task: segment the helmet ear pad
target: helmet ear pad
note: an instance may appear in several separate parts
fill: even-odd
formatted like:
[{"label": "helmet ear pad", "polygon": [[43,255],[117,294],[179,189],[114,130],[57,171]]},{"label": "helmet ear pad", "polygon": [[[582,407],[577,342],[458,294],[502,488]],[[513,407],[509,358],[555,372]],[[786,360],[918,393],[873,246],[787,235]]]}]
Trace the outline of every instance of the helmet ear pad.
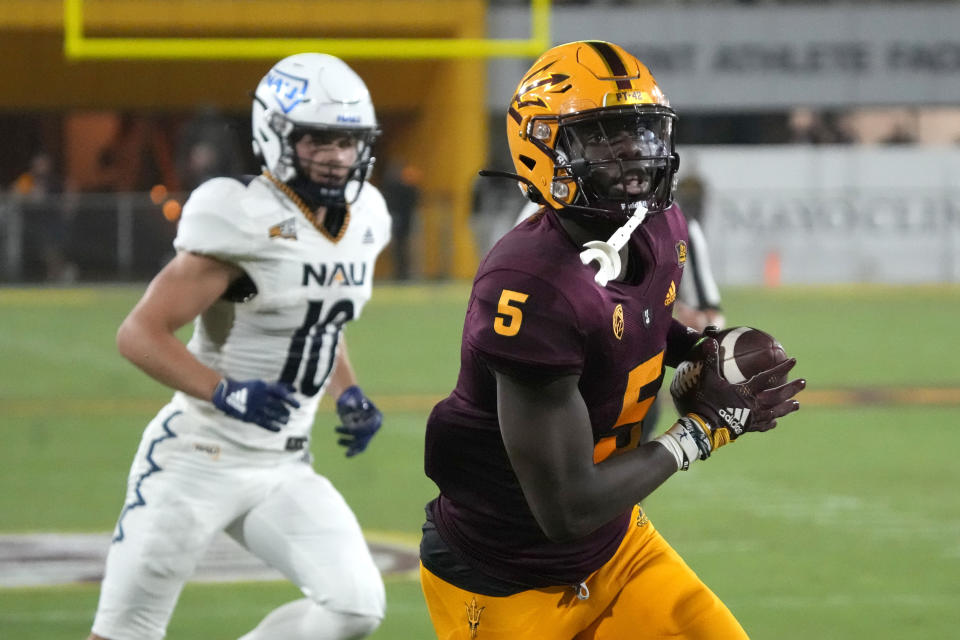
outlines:
[{"label": "helmet ear pad", "polygon": [[590,172],[588,162],[582,157],[578,157],[570,162],[570,169],[573,177],[580,181],[590,178]]}]

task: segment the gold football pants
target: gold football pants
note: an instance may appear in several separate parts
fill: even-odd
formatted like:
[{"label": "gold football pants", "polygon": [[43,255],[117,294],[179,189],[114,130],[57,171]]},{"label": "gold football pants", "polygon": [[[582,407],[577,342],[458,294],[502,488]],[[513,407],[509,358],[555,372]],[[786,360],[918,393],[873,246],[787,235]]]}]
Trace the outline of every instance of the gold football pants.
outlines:
[{"label": "gold football pants", "polygon": [[589,577],[579,589],[571,586],[528,590],[506,597],[492,597],[464,591],[438,578],[421,565],[420,571],[422,587],[434,627],[440,640],[571,640],[678,639],[742,640],[748,637],[730,611],[696,575],[655,529],[639,508],[635,508],[630,529],[613,557]]}]

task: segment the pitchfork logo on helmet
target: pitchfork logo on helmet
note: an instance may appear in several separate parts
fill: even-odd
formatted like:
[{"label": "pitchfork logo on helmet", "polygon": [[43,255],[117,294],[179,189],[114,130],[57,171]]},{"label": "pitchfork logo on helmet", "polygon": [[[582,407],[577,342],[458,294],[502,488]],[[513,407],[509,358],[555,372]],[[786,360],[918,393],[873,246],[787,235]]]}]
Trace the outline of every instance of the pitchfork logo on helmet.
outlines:
[{"label": "pitchfork logo on helmet", "polygon": [[317,53],[302,53],[287,57],[277,63],[261,80],[254,94],[252,109],[253,151],[261,160],[263,167],[278,180],[293,186],[295,191],[312,188],[296,155],[294,147],[297,139],[309,133],[320,139],[328,140],[332,137],[345,137],[356,142],[357,159],[349,169],[345,184],[332,188],[328,185],[317,186],[311,200],[323,203],[355,199],[373,164],[372,145],[379,133],[376,117],[368,89],[360,77],[341,60],[333,56]]},{"label": "pitchfork logo on helmet", "polygon": [[521,187],[533,201],[543,201],[558,211],[617,220],[628,218],[639,203],[651,211],[663,210],[672,204],[675,175],[679,160],[674,150],[675,112],[645,65],[617,45],[599,41],[580,41],[557,46],[540,56],[520,82],[507,113],[508,142],[517,174],[525,181]]}]

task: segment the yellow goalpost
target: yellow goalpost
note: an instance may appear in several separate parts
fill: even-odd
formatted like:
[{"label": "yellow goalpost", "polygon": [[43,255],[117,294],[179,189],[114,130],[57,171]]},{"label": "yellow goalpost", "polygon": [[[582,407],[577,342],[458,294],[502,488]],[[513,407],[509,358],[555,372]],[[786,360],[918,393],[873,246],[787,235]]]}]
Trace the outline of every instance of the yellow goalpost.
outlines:
[{"label": "yellow goalpost", "polygon": [[364,38],[207,37],[107,37],[86,35],[84,31],[84,0],[64,0],[64,48],[66,56],[71,59],[252,59],[279,58],[304,50],[321,50],[333,55],[350,58],[409,59],[442,59],[535,57],[550,46],[550,13],[552,0],[530,0],[530,34],[528,39],[451,38],[423,37],[401,38]]}]

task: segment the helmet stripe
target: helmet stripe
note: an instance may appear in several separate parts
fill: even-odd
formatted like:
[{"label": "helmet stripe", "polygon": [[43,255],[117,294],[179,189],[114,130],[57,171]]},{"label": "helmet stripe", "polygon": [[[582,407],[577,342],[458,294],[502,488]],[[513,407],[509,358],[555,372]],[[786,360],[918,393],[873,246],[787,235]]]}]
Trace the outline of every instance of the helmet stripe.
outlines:
[{"label": "helmet stripe", "polygon": [[[617,52],[609,43],[601,41],[586,41],[585,43],[592,47],[601,57],[614,77],[623,77],[628,75],[626,66]],[[631,80],[627,79],[616,80],[617,88],[623,90],[628,90],[632,88]]]}]

